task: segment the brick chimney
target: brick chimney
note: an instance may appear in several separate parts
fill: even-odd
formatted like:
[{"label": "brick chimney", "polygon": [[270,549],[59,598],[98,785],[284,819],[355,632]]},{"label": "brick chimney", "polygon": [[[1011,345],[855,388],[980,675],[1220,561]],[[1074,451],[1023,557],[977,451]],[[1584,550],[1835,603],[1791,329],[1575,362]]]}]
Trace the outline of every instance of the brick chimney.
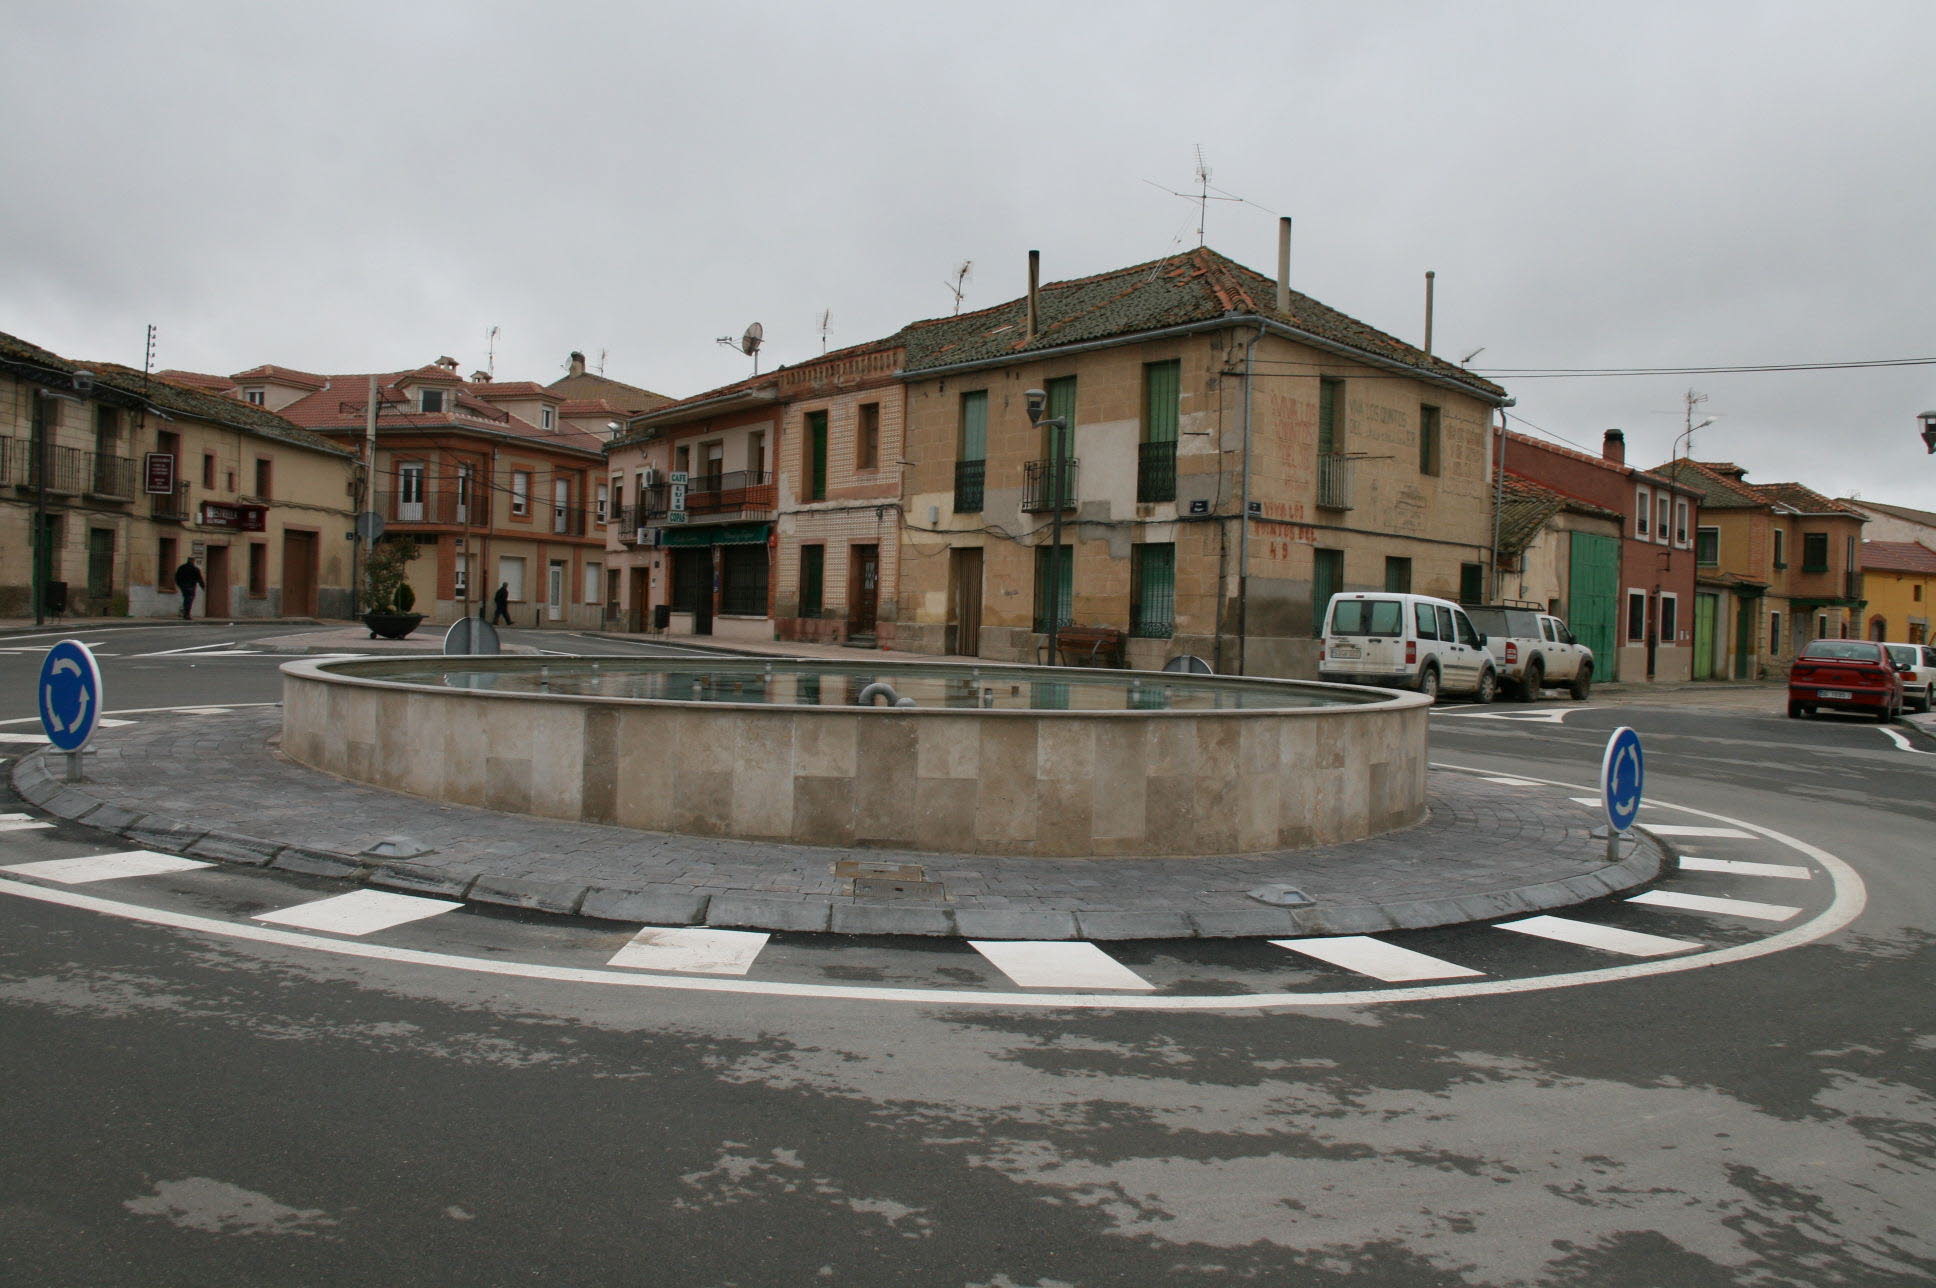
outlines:
[{"label": "brick chimney", "polygon": [[585,375],[585,355],[578,351],[572,351],[569,356],[569,375],[574,377]]},{"label": "brick chimney", "polygon": [[1605,430],[1603,442],[1603,459],[1616,464],[1625,464],[1625,443],[1623,431],[1617,428]]}]

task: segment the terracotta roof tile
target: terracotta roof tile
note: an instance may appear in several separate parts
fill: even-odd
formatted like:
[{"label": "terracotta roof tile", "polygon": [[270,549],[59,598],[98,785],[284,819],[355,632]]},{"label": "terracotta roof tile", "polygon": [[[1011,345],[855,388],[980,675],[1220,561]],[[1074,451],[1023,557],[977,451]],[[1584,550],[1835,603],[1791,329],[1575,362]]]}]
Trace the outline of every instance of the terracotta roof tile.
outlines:
[{"label": "terracotta roof tile", "polygon": [[232,384],[239,385],[255,381],[276,382],[312,389],[320,389],[325,382],[325,377],[271,364],[263,364],[229,377]]},{"label": "terracotta roof tile", "polygon": [[1861,565],[1864,570],[1906,572],[1936,575],[1936,550],[1915,542],[1865,542],[1861,546]]}]

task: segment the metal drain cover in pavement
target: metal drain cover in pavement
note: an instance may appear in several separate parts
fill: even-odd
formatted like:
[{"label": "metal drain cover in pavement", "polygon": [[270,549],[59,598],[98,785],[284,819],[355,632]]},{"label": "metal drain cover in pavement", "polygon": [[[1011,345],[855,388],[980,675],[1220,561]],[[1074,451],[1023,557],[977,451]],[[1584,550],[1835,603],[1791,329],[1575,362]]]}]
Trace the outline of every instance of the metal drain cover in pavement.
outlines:
[{"label": "metal drain cover in pavement", "polygon": [[883,877],[857,876],[852,879],[852,892],[855,896],[879,898],[941,900],[945,898],[945,889],[942,883],[918,880],[906,880]]}]

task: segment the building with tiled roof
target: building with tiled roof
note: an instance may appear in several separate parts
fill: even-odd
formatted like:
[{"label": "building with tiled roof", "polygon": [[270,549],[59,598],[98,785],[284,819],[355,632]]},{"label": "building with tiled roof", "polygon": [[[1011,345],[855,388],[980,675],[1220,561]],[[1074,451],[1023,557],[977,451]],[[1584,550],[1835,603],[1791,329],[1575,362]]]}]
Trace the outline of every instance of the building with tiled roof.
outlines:
[{"label": "building with tiled roof", "polygon": [[1936,548],[1936,512],[1852,497],[1836,498],[1836,504],[1864,515],[1869,520],[1864,529],[1865,539],[1872,541],[1913,542]]},{"label": "building with tiled roof", "polygon": [[1702,520],[1696,535],[1700,575],[1715,586],[1729,585],[1733,592],[1717,605],[1717,646],[1729,651],[1731,672],[1741,678],[1781,675],[1802,645],[1815,638],[1863,635],[1865,594],[1859,556],[1864,516],[1801,482],[1753,483],[1739,463],[1678,458],[1652,471],[1700,493]]},{"label": "building with tiled roof", "polygon": [[1576,498],[1509,471],[1503,477],[1498,495],[1497,538],[1499,569],[1498,600],[1537,603],[1553,614],[1565,617],[1572,597],[1573,541],[1618,543],[1626,517],[1616,510]]},{"label": "building with tiled roof", "polygon": [[1865,632],[1869,639],[1892,642],[1925,644],[1932,642],[1930,623],[1931,604],[1936,601],[1936,547],[1913,541],[1864,541],[1860,550],[1864,598]]},{"label": "building with tiled roof", "polygon": [[569,355],[568,374],[551,383],[548,388],[570,400],[601,399],[628,414],[637,414],[649,411],[675,401],[668,396],[622,382],[587,370],[585,354],[575,351]]},{"label": "building with tiled roof", "polygon": [[224,378],[196,379],[193,373],[148,374],[114,363],[73,361],[13,336],[0,335],[0,571],[0,616],[56,614],[56,607],[75,614],[157,616],[181,611],[173,573],[193,557],[207,582],[195,610],[209,617],[347,616],[351,606],[349,557],[340,535],[354,514],[348,497],[354,458],[341,446],[265,408],[216,393]]}]

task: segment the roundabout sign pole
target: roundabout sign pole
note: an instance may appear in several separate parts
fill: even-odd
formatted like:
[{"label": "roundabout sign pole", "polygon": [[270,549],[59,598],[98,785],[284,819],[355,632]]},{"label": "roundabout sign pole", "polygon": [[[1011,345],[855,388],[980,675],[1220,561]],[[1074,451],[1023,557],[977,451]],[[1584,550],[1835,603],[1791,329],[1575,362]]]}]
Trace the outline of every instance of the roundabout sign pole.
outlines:
[{"label": "roundabout sign pole", "polygon": [[1643,797],[1645,781],[1644,757],[1639,737],[1631,727],[1620,727],[1610,736],[1604,753],[1600,781],[1602,802],[1609,825],[1607,848],[1609,862],[1618,862],[1618,839],[1634,826]]},{"label": "roundabout sign pole", "polygon": [[62,640],[50,649],[43,662],[36,688],[37,705],[44,731],[51,745],[67,754],[67,782],[83,781],[81,757],[84,747],[98,725],[104,699],[102,677],[96,660],[86,645],[74,640]]}]

